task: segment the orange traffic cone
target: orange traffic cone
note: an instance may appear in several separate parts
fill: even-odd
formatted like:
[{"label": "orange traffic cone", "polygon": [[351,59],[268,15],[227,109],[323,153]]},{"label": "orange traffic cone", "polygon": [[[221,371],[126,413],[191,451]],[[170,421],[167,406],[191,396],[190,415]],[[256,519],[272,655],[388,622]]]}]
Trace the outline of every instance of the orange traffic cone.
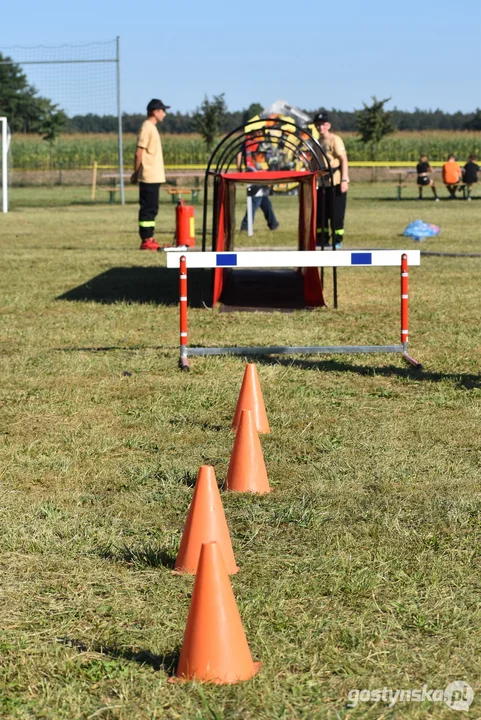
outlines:
[{"label": "orange traffic cone", "polygon": [[174,572],[196,574],[202,544],[211,541],[216,541],[219,545],[227,572],[232,575],[238,572],[235,559],[213,466],[201,466],[198,475],[182,538],[176,560]]},{"label": "orange traffic cone", "polygon": [[221,551],[216,541],[202,544],[197,573],[181,651],[175,679],[193,680],[221,684],[230,684],[249,679],[258,672],[261,664],[253,662],[234,596],[222,558]]},{"label": "orange traffic cone", "polygon": [[232,424],[232,429],[237,429],[239,425],[241,412],[245,409],[250,410],[253,412],[257,429],[259,433],[270,433],[269,423],[267,417],[263,398],[255,364],[249,362],[246,366],[243,380]]},{"label": "orange traffic cone", "polygon": [[266,493],[271,491],[266,470],[261,446],[254,421],[253,413],[249,410],[242,410],[240,421],[232,452],[225,484],[225,489],[243,492]]}]

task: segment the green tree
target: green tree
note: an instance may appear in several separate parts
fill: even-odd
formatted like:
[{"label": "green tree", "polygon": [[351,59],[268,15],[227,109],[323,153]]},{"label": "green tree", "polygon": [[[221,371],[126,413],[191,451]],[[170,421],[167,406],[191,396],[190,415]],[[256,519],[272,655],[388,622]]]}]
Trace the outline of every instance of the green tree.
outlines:
[{"label": "green tree", "polygon": [[37,132],[41,134],[54,132],[54,137],[58,136],[57,132],[65,125],[66,119],[65,113],[49,100],[38,95],[36,89],[28,83],[27,77],[18,64],[13,62],[11,58],[0,53],[0,115],[7,116],[10,127],[13,132]]},{"label": "green tree", "polygon": [[60,133],[66,126],[68,119],[65,113],[49,101],[40,97],[37,101],[39,112],[37,133],[43,135],[43,139],[49,143],[50,165],[51,170],[54,166],[54,153],[56,142]]},{"label": "green tree", "polygon": [[377,145],[383,137],[394,132],[396,127],[392,119],[392,113],[384,111],[384,105],[392,99],[390,98],[379,100],[374,96],[372,96],[372,105],[368,106],[364,103],[364,110],[356,110],[356,123],[358,131],[361,136],[360,141],[369,147],[370,159],[375,161]]},{"label": "green tree", "polygon": [[219,135],[227,110],[227,108],[224,97],[224,93],[217,96],[214,95],[211,102],[206,95],[201,105],[197,108],[192,117],[194,127],[202,136],[205,142],[208,152],[212,151],[216,137]]},{"label": "green tree", "polygon": [[242,121],[245,125],[249,120],[262,112],[264,108],[260,103],[252,103],[243,113]]},{"label": "green tree", "polygon": [[473,130],[477,131],[481,130],[481,108],[477,108],[473,117],[468,121],[464,124],[464,128],[468,130]]}]

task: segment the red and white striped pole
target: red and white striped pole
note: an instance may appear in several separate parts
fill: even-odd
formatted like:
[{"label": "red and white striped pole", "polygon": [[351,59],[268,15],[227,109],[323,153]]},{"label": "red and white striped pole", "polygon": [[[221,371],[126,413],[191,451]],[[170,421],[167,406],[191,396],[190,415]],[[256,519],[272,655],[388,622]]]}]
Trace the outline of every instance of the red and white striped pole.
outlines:
[{"label": "red and white striped pole", "polygon": [[187,286],[187,267],[186,256],[182,255],[180,258],[180,263],[179,267],[180,271],[179,278],[179,296],[180,318],[180,352],[179,365],[182,370],[189,370],[189,366],[187,356],[187,347],[188,341],[187,322],[188,299]]},{"label": "red and white striped pole", "polygon": [[408,261],[407,254],[403,253],[401,257],[401,341],[403,348],[403,355],[405,360],[416,368],[418,369],[422,369],[422,365],[408,354],[407,350],[408,346],[408,324],[409,320],[408,309],[409,296],[408,285]]},{"label": "red and white striped pole", "polygon": [[407,349],[408,337],[408,263],[407,254],[403,253],[401,259],[401,342],[406,350]]}]

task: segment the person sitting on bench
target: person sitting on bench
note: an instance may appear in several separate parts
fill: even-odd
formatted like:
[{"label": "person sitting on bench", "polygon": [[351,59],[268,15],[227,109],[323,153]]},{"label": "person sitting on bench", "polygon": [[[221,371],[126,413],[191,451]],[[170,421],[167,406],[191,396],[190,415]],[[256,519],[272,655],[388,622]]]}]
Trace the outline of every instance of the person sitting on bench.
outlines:
[{"label": "person sitting on bench", "polygon": [[463,171],[463,181],[467,187],[467,200],[471,201],[471,193],[472,185],[478,181],[477,173],[479,172],[480,168],[475,161],[477,160],[477,156],[473,154],[469,156],[468,162],[465,165]]},{"label": "person sitting on bench", "polygon": [[461,169],[455,158],[454,154],[450,154],[447,159],[447,162],[443,165],[442,169],[443,181],[447,188],[450,195],[450,199],[455,199],[456,190],[460,181],[461,181],[462,175]]},{"label": "person sitting on bench", "polygon": [[418,195],[418,199],[422,201],[422,190],[424,186],[431,186],[435,201],[439,201],[434,181],[432,177],[430,177],[430,173],[432,173],[432,169],[429,163],[427,155],[422,154],[416,168],[417,175]]}]

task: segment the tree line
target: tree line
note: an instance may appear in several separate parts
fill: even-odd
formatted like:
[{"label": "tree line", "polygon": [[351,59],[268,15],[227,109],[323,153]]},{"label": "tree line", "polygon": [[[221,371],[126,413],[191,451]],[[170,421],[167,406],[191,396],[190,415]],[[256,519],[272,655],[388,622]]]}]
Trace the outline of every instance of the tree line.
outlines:
[{"label": "tree line", "polygon": [[[470,113],[455,112],[449,113],[439,109],[406,111],[395,108],[390,111],[394,127],[398,130],[414,131],[433,130],[481,130],[481,107]],[[67,118],[65,132],[90,132],[103,133],[116,132],[118,128],[118,120],[116,116],[87,114]],[[162,131],[167,133],[182,134],[199,132],[195,113],[169,112],[162,124]],[[333,128],[340,132],[359,132],[357,110],[348,111],[332,108],[328,110]],[[243,124],[256,113],[250,114],[248,110],[226,111],[220,125],[220,133],[226,133]],[[122,117],[123,132],[136,134],[145,117],[143,113],[134,114],[124,113]],[[314,116],[318,110],[305,110],[307,114]],[[263,107],[256,102],[255,106]]]},{"label": "tree line", "polygon": [[[0,53],[0,116],[7,116],[12,132],[41,134],[48,142],[54,142],[60,132],[75,133],[109,133],[118,131],[118,118],[113,115],[98,115],[90,113],[70,117],[56,104],[47,98],[41,97],[28,80],[20,65]],[[200,132],[209,147],[214,136],[228,132],[243,124],[263,109],[261,103],[253,103],[247,108],[234,111],[228,110],[222,93],[210,100],[206,96],[199,107],[191,113],[169,112],[163,123],[163,132],[178,134]],[[395,107],[389,114],[389,122],[382,135],[396,130],[481,130],[481,107],[469,113],[448,113],[439,109],[404,111]],[[360,119],[368,108],[364,104],[364,110],[347,111],[334,108],[328,109],[334,130],[364,133]],[[122,118],[123,132],[136,133],[145,117],[145,112],[132,114],[124,113]],[[321,108],[303,110],[313,117]],[[384,100],[376,111],[383,113]]]}]

